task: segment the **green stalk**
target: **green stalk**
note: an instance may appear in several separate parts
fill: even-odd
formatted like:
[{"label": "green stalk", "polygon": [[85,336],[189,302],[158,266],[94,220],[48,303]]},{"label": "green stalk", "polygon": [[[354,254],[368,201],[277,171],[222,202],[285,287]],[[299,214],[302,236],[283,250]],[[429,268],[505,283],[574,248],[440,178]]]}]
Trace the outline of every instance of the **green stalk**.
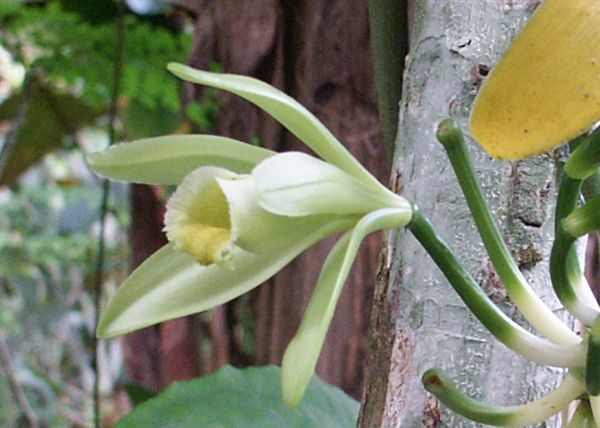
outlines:
[{"label": "green stalk", "polygon": [[471,311],[492,335],[509,348],[532,361],[548,365],[562,367],[583,367],[585,359],[585,347],[583,343],[571,345],[557,344],[537,337],[527,331],[510,319],[492,303],[461,264],[454,253],[437,234],[432,225],[419,209],[415,206],[413,210],[413,216],[407,227],[426,250],[464,302]]},{"label": "green stalk", "polygon": [[582,193],[587,201],[588,200],[600,194],[600,170],[597,170],[594,174],[587,178],[584,183],[582,189]]},{"label": "green stalk", "polygon": [[513,260],[498,228],[476,176],[468,153],[462,132],[454,120],[446,119],[439,124],[437,136],[446,151],[465,197],[476,226],[491,260],[510,297],[530,324],[546,337],[558,343],[569,344],[579,343],[581,339],[564,324],[543,302],[533,291]]},{"label": "green stalk", "polygon": [[583,180],[595,173],[600,166],[600,128],[598,128],[589,135],[583,141],[573,152],[569,157],[564,169],[569,177],[581,180]]},{"label": "green stalk", "polygon": [[[577,206],[579,200],[583,182],[580,180],[572,178],[565,174],[561,180],[560,188],[558,193],[555,216],[555,235],[559,234],[559,226],[562,220],[570,214]],[[595,298],[587,281],[581,269],[576,247],[573,245],[567,254],[566,262],[567,266],[565,268],[568,273],[568,280],[564,284],[565,287],[570,287],[577,296],[580,301],[591,302],[592,306],[596,306]]]},{"label": "green stalk", "polygon": [[565,230],[565,226],[561,223],[558,227],[556,233],[555,240],[553,244],[550,259],[550,274],[554,291],[561,302],[569,312],[586,325],[592,325],[600,312],[597,307],[595,300],[582,299],[576,289],[575,282],[581,275],[578,264],[574,263],[571,254],[573,254],[575,238]]},{"label": "green stalk", "polygon": [[564,175],[562,178],[558,194],[555,218],[555,240],[552,248],[550,260],[550,270],[553,288],[561,303],[575,316],[587,325],[591,325],[598,314],[598,306],[582,273],[574,244],[576,238],[565,229],[564,219],[568,217],[577,206],[583,181]]},{"label": "green stalk", "polygon": [[563,221],[565,229],[569,234],[577,238],[582,237],[596,230],[600,229],[600,194],[586,202],[582,207],[577,208],[566,217]]},{"label": "green stalk", "polygon": [[600,395],[600,316],[595,322],[591,329],[589,330],[587,339],[588,345],[587,356],[584,376],[586,389],[589,395],[594,396]]},{"label": "green stalk", "polygon": [[425,388],[434,395],[444,404],[453,411],[473,421],[496,426],[520,426],[538,424],[564,409],[584,391],[581,381],[571,374],[567,375],[559,387],[544,397],[524,405],[516,406],[500,406],[486,405],[467,396],[458,389],[444,372],[438,369],[432,369],[424,373],[422,380]]},{"label": "green stalk", "polygon": [[408,2],[401,0],[368,0],[368,6],[370,25],[370,33],[373,57],[375,83],[377,94],[379,115],[385,144],[390,155],[394,147],[398,124],[399,114],[399,105],[402,93],[402,81],[406,55],[408,51]]}]

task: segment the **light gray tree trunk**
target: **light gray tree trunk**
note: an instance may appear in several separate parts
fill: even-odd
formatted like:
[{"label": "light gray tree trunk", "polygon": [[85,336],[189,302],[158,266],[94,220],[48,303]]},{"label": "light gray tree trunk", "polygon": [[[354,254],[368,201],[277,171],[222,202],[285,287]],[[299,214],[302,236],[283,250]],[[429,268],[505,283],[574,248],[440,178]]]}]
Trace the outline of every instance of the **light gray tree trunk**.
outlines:
[{"label": "light gray tree trunk", "polygon": [[[558,384],[562,376],[561,370],[535,366],[497,342],[470,313],[420,245],[407,233],[391,236],[375,297],[375,306],[371,321],[370,350],[366,374],[366,388],[359,425],[363,427],[465,427],[478,426],[443,409],[421,386],[420,377],[427,368],[441,367],[448,371],[462,391],[476,398],[497,404],[518,404],[540,397]],[[531,0],[417,0],[414,5],[410,55],[406,67],[397,140],[393,184],[411,200],[415,201],[436,226],[440,234],[456,252],[489,296],[510,316],[521,322],[520,315],[515,311],[493,269],[468,212],[466,204],[441,145],[435,140],[435,128],[441,119],[452,116],[467,130],[470,108],[486,69],[494,64],[539,2]],[[485,191],[515,259],[537,292],[559,312],[561,307],[553,296],[547,263],[552,241],[552,214],[555,195],[556,157],[548,155],[513,163],[491,159],[471,140],[469,148]],[[543,426],[556,426],[553,420]]]}]

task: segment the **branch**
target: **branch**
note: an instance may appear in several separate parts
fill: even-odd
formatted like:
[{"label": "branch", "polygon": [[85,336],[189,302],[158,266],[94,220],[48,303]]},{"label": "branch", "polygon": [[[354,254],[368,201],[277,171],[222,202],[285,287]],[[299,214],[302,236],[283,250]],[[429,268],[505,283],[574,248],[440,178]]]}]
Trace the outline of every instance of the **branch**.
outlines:
[{"label": "branch", "polygon": [[4,371],[15,399],[25,418],[28,421],[31,428],[39,428],[39,420],[22,390],[17,379],[11,360],[7,344],[3,333],[0,330],[0,364]]}]

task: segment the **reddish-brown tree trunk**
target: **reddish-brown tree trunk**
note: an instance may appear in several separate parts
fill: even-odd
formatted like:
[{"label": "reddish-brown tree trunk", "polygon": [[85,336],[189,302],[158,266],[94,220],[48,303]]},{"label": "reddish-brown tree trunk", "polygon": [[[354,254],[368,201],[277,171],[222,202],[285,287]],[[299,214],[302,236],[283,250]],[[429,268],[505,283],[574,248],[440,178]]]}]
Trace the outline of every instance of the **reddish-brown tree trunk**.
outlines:
[{"label": "reddish-brown tree trunk", "polygon": [[[132,379],[151,390],[159,390],[176,380],[188,379],[198,374],[196,336],[193,317],[186,317],[141,330],[126,336],[124,349],[128,374]],[[164,207],[162,202],[155,192],[153,187],[144,185],[133,185],[131,189],[131,209],[132,223],[130,229],[130,240],[132,251],[132,268],[136,267],[167,242],[162,232]]]}]

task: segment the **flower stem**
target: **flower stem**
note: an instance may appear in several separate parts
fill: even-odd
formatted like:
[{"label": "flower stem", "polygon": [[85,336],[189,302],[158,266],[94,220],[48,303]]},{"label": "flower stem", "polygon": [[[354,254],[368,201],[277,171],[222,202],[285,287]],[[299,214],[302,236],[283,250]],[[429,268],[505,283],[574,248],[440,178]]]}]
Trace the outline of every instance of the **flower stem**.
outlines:
[{"label": "flower stem", "polygon": [[587,340],[588,344],[587,356],[584,377],[586,390],[590,396],[596,396],[600,395],[600,317],[597,318],[592,327],[588,332]]},{"label": "flower stem", "polygon": [[582,206],[576,209],[572,212],[563,220],[565,229],[569,234],[577,238],[584,236],[596,230],[600,229],[600,194],[587,202]]},{"label": "flower stem", "polygon": [[492,303],[459,261],[456,256],[443,240],[436,233],[432,225],[419,209],[415,206],[413,212],[413,216],[407,227],[426,250],[464,302],[490,333],[506,346],[530,360],[543,364],[561,367],[580,367],[584,365],[585,355],[585,347],[582,343],[571,345],[556,344],[537,337],[527,331],[510,319]]},{"label": "flower stem", "polygon": [[600,312],[582,273],[574,245],[576,238],[565,229],[565,221],[575,208],[579,199],[582,181],[566,175],[562,178],[558,194],[555,221],[555,240],[552,248],[550,260],[550,270],[553,288],[561,303],[577,318],[587,325],[591,325]]},{"label": "flower stem", "polygon": [[426,389],[433,394],[443,403],[453,411],[462,415],[471,420],[489,425],[500,426],[522,426],[540,423],[564,409],[583,392],[583,386],[580,380],[570,374],[565,378],[559,387],[544,397],[524,405],[516,406],[500,406],[486,405],[463,394],[443,371],[438,369],[427,370],[423,376],[422,381]]},{"label": "flower stem", "polygon": [[582,142],[573,152],[569,157],[564,169],[569,177],[581,180],[583,180],[595,173],[600,166],[600,128],[598,128],[589,135]]},{"label": "flower stem", "polygon": [[580,338],[567,327],[543,302],[533,291],[522,274],[517,267],[508,250],[490,210],[474,171],[466,146],[462,132],[454,120],[446,119],[439,124],[437,136],[446,151],[465,197],[477,228],[492,262],[505,286],[510,297],[529,322],[546,337],[559,343],[572,344],[580,342]]}]

